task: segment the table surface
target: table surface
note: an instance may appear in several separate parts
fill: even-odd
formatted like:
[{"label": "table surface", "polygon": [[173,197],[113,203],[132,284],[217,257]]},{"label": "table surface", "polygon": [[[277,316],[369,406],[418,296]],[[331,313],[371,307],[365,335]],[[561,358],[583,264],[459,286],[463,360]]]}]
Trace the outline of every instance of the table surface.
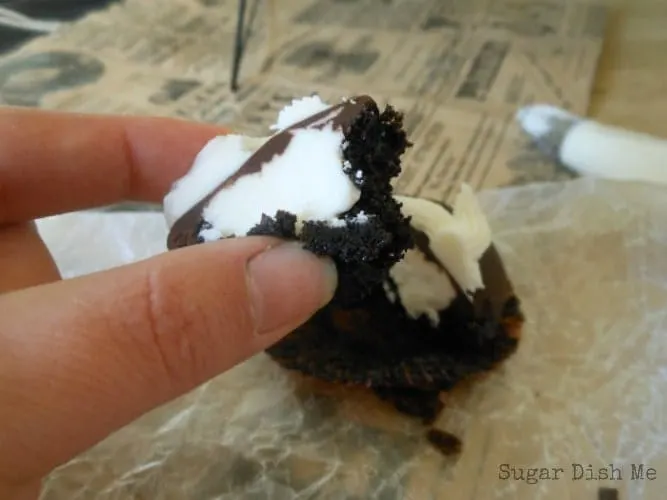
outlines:
[{"label": "table surface", "polygon": [[605,122],[667,137],[667,0],[598,0],[608,4],[612,10],[609,19],[605,44],[591,98],[590,115]]}]

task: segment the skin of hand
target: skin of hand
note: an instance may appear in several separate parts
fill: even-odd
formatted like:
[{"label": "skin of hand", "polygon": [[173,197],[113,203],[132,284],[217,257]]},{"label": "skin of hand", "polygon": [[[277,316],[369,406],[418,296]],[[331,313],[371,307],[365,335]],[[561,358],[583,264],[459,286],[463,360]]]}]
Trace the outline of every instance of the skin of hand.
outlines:
[{"label": "skin of hand", "polygon": [[332,298],[337,281],[334,265],[288,243],[262,237],[232,239],[167,252],[136,263],[85,276],[63,280],[33,221],[37,218],[129,200],[159,202],[175,180],[185,174],[196,154],[210,138],[225,132],[217,127],[161,118],[109,117],[1,108],[0,121],[0,499],[38,499],[43,476],[143,414],[187,392],[273,344],[303,322]]}]

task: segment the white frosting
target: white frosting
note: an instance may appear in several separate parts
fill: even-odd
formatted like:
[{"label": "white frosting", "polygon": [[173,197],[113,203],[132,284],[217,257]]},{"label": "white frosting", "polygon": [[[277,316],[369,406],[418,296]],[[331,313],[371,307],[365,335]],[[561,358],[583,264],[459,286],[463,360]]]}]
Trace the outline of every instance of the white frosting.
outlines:
[{"label": "white frosting", "polygon": [[[411,249],[406,252],[405,258],[391,268],[390,275],[396,286],[401,303],[410,317],[416,319],[422,315],[426,315],[433,326],[437,326],[439,322],[439,311],[445,309],[457,295],[456,291],[448,274],[436,264],[427,260],[424,254],[417,249]],[[397,297],[395,293],[387,286],[385,290],[390,301],[395,302]]]},{"label": "white frosting", "polygon": [[261,172],[244,176],[216,195],[204,210],[203,218],[213,227],[200,233],[205,241],[216,240],[224,236],[245,234],[261,220],[262,214],[273,215],[280,209],[295,214],[301,220],[333,220],[340,214],[348,210],[359,200],[360,191],[342,170],[341,143],[344,135],[330,126],[322,129],[301,129],[294,132],[292,139],[284,152],[263,165]]},{"label": "white frosting", "polygon": [[330,107],[328,104],[321,100],[320,96],[315,96],[304,97],[299,99],[295,99],[288,105],[280,111],[276,123],[269,128],[273,131],[281,131],[313,115],[323,111]]},{"label": "white frosting", "polygon": [[[394,197],[403,205],[402,210],[404,214],[412,217],[411,225],[416,229],[428,235],[430,249],[456,282],[469,296],[484,286],[479,264],[479,260],[491,244],[491,231],[485,216],[470,186],[464,184],[454,202],[452,214],[437,203],[424,199],[400,196]],[[401,302],[410,316],[416,318],[424,314],[436,325],[438,321],[438,312],[447,307],[456,296],[456,292],[449,275],[427,260],[419,250],[415,248],[407,252],[405,258],[393,266],[389,274],[396,284]],[[388,298],[393,302],[395,298],[388,294]]]},{"label": "white frosting", "polygon": [[[307,128],[294,131],[285,151],[263,164],[260,172],[242,176],[229,186],[214,195],[204,209],[202,216],[210,226],[199,234],[206,242],[228,236],[245,234],[260,221],[263,214],[273,216],[279,209],[297,215],[297,230],[302,226],[303,221],[324,221],[333,225],[341,225],[338,215],[349,210],[360,199],[360,191],[347,175],[342,153],[344,133],[328,125],[316,129],[341,111],[340,107]],[[163,202],[166,221],[169,227],[193,206],[209,194],[211,190],[235,174],[243,165],[270,137],[252,138],[236,135],[214,137],[198,154],[189,172],[174,184]],[[277,122],[271,129],[279,131],[330,107],[316,96],[295,100],[280,112]],[[368,218],[358,217],[354,222],[363,224]]]},{"label": "white frosting", "polygon": [[426,233],[429,238],[431,249],[436,257],[440,260],[462,289],[471,294],[484,287],[479,264],[479,260],[491,243],[491,229],[471,187],[464,183],[454,201],[452,214],[440,205],[429,200],[397,196],[396,199],[403,204],[403,212],[412,217],[412,225],[417,229]]},{"label": "white frosting", "polygon": [[163,200],[163,208],[166,220],[169,227],[193,206],[204,198],[214,186],[218,185],[234,174],[253,153],[265,142],[265,138],[254,139],[238,135],[228,135],[212,138],[197,155],[189,172],[183,177],[174,183],[170,191]]}]

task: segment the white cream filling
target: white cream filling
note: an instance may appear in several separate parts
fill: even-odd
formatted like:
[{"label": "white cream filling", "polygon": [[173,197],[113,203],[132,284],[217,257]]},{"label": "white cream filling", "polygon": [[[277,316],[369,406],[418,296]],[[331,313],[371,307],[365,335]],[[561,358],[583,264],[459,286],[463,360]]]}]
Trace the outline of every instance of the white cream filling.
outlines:
[{"label": "white cream filling", "polygon": [[[425,314],[433,326],[437,326],[439,322],[439,312],[448,306],[457,294],[448,274],[434,263],[427,260],[425,255],[417,249],[411,249],[406,252],[404,259],[394,265],[390,271],[390,275],[396,286],[399,299],[409,316],[416,319]],[[386,285],[385,291],[390,302],[396,302],[397,297],[395,292]]]},{"label": "white cream filling", "polygon": [[[402,211],[405,215],[413,217],[411,223],[415,229],[422,231],[428,236],[430,249],[451,275],[461,289],[467,292],[469,297],[476,291],[484,287],[479,260],[491,244],[491,230],[486,218],[470,186],[463,184],[453,204],[453,214],[437,203],[424,199],[400,196],[394,198],[402,204]],[[457,294],[449,275],[433,263],[428,261],[419,249],[414,248],[407,252],[405,258],[394,265],[390,271],[391,278],[396,283],[400,300],[409,315],[416,319],[423,314],[427,316],[434,326],[439,322],[439,313],[449,305]],[[395,303],[395,294],[387,293],[388,299]]]},{"label": "white cream filling", "polygon": [[322,112],[331,106],[320,99],[320,96],[315,95],[293,100],[290,104],[283,108],[279,113],[276,123],[269,128],[273,131],[281,131],[313,115]]},{"label": "white cream filling", "polygon": [[340,214],[350,209],[360,199],[360,191],[343,171],[341,147],[344,135],[330,126],[322,129],[300,129],[293,132],[292,138],[284,152],[263,165],[261,172],[240,177],[236,182],[213,197],[203,212],[203,217],[212,227],[201,232],[204,241],[216,240],[225,236],[245,234],[261,220],[262,213],[272,216],[280,209],[296,215],[300,221],[334,220]]},{"label": "white cream filling", "polygon": [[267,138],[250,138],[238,135],[217,136],[209,141],[197,155],[188,173],[174,183],[163,201],[163,209],[168,227],[170,227],[193,206],[209,194],[210,190],[232,176],[259,147],[266,142]]},{"label": "white cream filling", "polygon": [[[233,183],[213,196],[204,209],[202,216],[210,227],[199,234],[207,242],[224,237],[245,234],[259,223],[263,214],[273,216],[279,209],[297,215],[297,231],[305,221],[324,221],[333,225],[345,224],[337,217],[351,208],[360,199],[360,191],[347,175],[342,154],[344,134],[330,125],[315,129],[342,111],[337,109],[308,128],[294,131],[286,149],[262,165],[259,172],[242,176]],[[189,172],[175,183],[163,202],[164,215],[169,228],[192,207],[206,197],[213,188],[233,176],[255,152],[272,137],[251,138],[238,135],[214,137],[197,155]],[[277,122],[271,129],[279,131],[330,107],[316,96],[295,100],[280,112]],[[352,222],[363,223],[368,219],[362,216]]]}]

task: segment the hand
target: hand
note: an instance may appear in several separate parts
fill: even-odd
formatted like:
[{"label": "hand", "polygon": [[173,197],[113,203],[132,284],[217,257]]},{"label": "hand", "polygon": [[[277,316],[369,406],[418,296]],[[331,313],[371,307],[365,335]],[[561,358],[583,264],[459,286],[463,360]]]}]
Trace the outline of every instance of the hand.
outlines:
[{"label": "hand", "polygon": [[41,478],[52,470],[142,414],[182,394],[271,345],[307,319],[331,298],[337,281],[333,265],[291,245],[260,237],[235,239],[186,248],[126,266],[78,278],[63,281],[32,220],[44,216],[131,200],[159,202],[173,181],[185,173],[199,149],[213,136],[223,133],[219,128],[164,119],[72,115],[2,108],[0,122],[0,498],[37,498]]}]

